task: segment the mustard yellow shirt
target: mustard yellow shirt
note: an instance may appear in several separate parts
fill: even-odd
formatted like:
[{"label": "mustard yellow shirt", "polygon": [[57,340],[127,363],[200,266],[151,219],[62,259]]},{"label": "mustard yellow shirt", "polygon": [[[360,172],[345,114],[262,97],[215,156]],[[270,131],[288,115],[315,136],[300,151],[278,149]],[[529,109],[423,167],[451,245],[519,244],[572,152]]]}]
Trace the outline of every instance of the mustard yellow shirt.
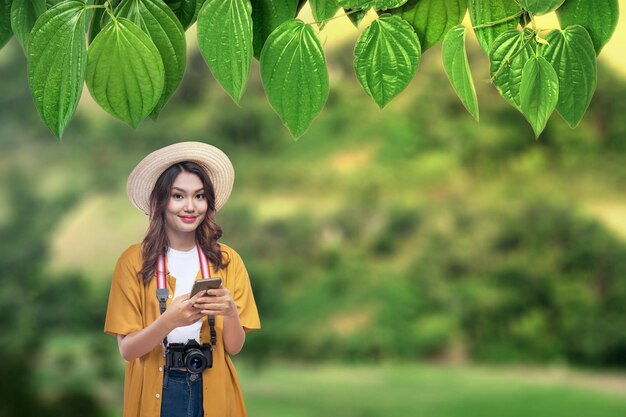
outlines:
[{"label": "mustard yellow shirt", "polygon": [[[144,285],[138,274],[142,266],[141,246],[137,244],[128,248],[119,258],[113,275],[104,329],[106,333],[113,335],[126,335],[144,328],[157,319],[160,314],[156,293],[156,276]],[[217,345],[213,352],[213,367],[203,371],[203,404],[205,417],[245,417],[247,414],[237,374],[229,356],[225,351],[222,337],[223,317],[217,316],[215,322],[217,337]],[[163,348],[159,345],[147,354],[130,362],[126,362],[125,372],[123,417],[160,417],[164,363]],[[242,326],[246,331],[260,328],[260,322],[247,271],[241,258],[233,249],[223,244],[219,244],[224,258],[230,260],[229,265],[215,272],[210,264],[212,276],[222,278],[224,286],[230,290],[237,308]],[[208,323],[205,316],[200,333],[200,343],[209,343],[210,335]],[[171,303],[176,283],[175,277],[167,274],[167,285],[169,293],[168,305]],[[199,271],[196,280],[201,278]]]}]

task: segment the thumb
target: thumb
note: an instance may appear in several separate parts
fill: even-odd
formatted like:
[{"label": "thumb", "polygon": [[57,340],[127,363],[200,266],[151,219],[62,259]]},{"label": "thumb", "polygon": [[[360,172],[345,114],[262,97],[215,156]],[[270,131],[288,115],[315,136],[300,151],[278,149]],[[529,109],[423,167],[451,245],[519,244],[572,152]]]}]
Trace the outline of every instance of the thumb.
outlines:
[{"label": "thumb", "polygon": [[[201,290],[193,296],[194,297],[189,298],[189,302],[194,302],[205,294],[206,292],[205,290]],[[187,298],[189,295],[190,294],[187,294]]]},{"label": "thumb", "polygon": [[173,301],[176,302],[180,302],[188,299],[190,294],[191,293],[188,293],[180,295],[176,297],[175,297]]}]

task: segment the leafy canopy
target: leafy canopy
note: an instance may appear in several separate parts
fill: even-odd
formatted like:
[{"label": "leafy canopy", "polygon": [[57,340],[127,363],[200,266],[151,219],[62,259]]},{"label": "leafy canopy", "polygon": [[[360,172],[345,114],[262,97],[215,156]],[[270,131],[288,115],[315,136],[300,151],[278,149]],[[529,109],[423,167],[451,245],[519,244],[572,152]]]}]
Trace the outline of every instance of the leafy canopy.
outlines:
[{"label": "leafy canopy", "polygon": [[[470,114],[478,121],[478,102],[465,49],[467,29],[460,25],[465,15],[469,14],[478,43],[489,56],[492,84],[509,103],[524,114],[538,138],[555,109],[573,129],[582,119],[595,91],[597,55],[612,36],[618,20],[618,0],[308,0],[316,22],[304,22],[296,18],[306,0],[92,0],[90,4],[80,0],[0,0],[0,47],[15,34],[28,59],[28,80],[35,105],[43,121],[56,136],[61,137],[76,109],[85,81],[95,101],[110,114],[135,127],[148,116],[155,119],[182,80],[186,59],[185,30],[197,22],[198,46],[210,70],[228,95],[237,103],[245,92],[252,58],[260,59],[262,80],[270,104],[296,139],[305,133],[314,119],[322,110],[329,92],[329,75],[319,32],[331,18],[346,17],[358,28],[367,11],[376,10],[376,18],[359,36],[354,49],[355,74],[365,91],[382,109],[407,87],[417,70],[422,54],[435,45],[443,41],[442,57],[444,69],[454,90]],[[561,28],[538,28],[534,16],[556,12]]]}]

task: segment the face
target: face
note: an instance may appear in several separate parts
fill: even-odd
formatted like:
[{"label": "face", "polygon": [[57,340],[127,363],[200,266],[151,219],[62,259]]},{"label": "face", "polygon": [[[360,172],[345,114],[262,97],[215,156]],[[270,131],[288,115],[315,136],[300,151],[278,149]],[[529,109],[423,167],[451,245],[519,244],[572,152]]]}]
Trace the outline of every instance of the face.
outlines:
[{"label": "face", "polygon": [[201,224],[205,217],[208,206],[202,182],[198,176],[192,173],[183,171],[178,175],[173,183],[165,213],[165,222],[170,239],[175,236],[182,237],[189,234],[194,234],[197,227]]}]

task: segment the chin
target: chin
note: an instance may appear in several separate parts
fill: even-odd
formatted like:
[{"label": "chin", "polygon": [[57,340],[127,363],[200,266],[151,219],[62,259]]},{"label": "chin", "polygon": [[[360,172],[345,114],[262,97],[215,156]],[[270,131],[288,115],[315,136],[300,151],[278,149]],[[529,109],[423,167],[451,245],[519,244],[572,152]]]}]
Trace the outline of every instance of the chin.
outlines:
[{"label": "chin", "polygon": [[193,224],[191,225],[187,224],[182,227],[181,226],[181,231],[183,232],[192,233],[190,232],[195,232],[199,226],[199,224]]}]

